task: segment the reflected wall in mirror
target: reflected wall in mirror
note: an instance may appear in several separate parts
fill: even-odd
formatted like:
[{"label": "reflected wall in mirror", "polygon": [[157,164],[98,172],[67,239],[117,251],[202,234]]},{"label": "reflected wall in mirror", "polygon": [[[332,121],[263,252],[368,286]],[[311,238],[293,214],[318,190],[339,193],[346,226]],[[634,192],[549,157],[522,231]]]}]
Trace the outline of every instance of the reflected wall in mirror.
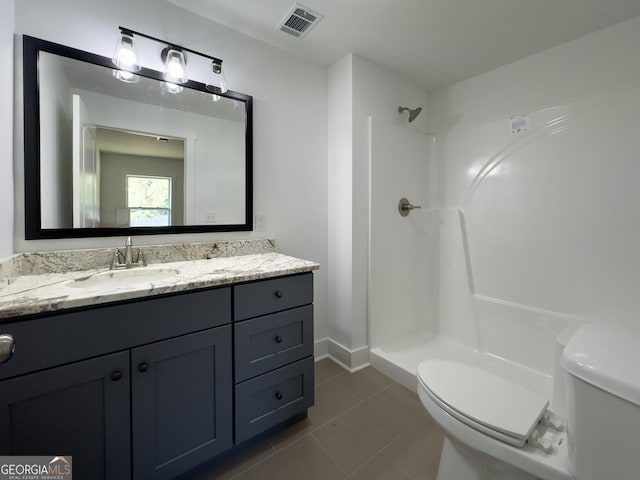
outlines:
[{"label": "reflected wall in mirror", "polygon": [[143,68],[136,83],[122,82],[114,72],[110,59],[26,36],[24,40],[24,62],[26,239],[219,231],[252,230],[252,97],[231,91],[223,95],[212,95],[202,84],[190,81],[175,93],[169,92],[160,72]]}]

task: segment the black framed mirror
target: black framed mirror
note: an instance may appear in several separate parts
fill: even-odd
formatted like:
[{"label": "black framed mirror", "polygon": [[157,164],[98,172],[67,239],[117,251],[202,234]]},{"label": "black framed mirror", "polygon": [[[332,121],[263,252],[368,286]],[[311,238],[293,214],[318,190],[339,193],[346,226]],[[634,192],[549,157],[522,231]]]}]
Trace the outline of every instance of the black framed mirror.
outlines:
[{"label": "black framed mirror", "polygon": [[28,36],[23,36],[25,192],[25,236],[27,240],[60,238],[239,231],[251,231],[253,226],[252,144],[252,96],[231,91],[216,96],[207,90],[204,84],[190,80],[177,88],[164,82],[163,73],[142,67],[134,84],[119,77],[109,58]]}]

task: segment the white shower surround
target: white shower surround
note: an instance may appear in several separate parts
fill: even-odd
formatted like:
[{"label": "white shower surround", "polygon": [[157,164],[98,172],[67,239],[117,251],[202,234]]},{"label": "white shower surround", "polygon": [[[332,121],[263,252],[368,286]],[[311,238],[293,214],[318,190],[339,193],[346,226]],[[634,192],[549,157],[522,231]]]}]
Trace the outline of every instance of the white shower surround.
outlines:
[{"label": "white shower surround", "polygon": [[[557,356],[562,348],[561,341],[580,323],[578,319],[557,313],[484,296],[476,291],[465,216],[461,208],[434,208],[436,184],[434,136],[371,119],[371,212],[369,304],[371,363],[408,387],[415,390],[417,365],[426,358],[447,358],[478,365],[523,385],[553,400],[552,409],[563,412],[562,390],[553,389]],[[404,218],[397,212],[397,202],[402,196],[423,207]],[[470,191],[484,190],[479,186],[492,170],[494,160],[489,159],[485,168],[478,168]]]},{"label": "white shower surround", "polygon": [[[431,206],[430,230],[439,239],[430,241],[437,254],[431,266],[437,277],[433,310],[419,319],[402,319],[406,300],[401,300],[389,289],[381,296],[380,252],[391,247],[400,261],[410,261],[412,237],[396,229],[389,244],[375,246],[386,238],[375,231],[391,227],[394,217],[385,218],[374,206],[381,187],[372,183],[371,250],[371,273],[369,303],[371,363],[414,388],[414,369],[420,361],[433,356],[460,358],[495,369],[553,397],[552,408],[562,410],[560,381],[553,389],[557,355],[564,339],[582,321],[615,322],[636,327],[640,310],[640,256],[636,255],[640,237],[636,211],[640,200],[638,189],[640,134],[636,119],[640,110],[639,59],[631,54],[631,45],[640,41],[640,19],[634,19],[450,87],[430,96],[430,116],[436,148],[421,155],[424,164],[437,163],[437,195]],[[397,163],[404,153],[404,139],[377,135],[374,123],[371,142],[372,182],[375,178],[377,150],[401,148],[392,161]],[[523,114],[530,116],[529,131],[512,136],[508,117]],[[396,311],[393,323],[378,313]],[[423,292],[413,300],[418,304],[431,292]],[[411,330],[399,338],[393,332]],[[423,173],[414,171],[408,181]],[[395,148],[383,143],[396,141]],[[392,335],[379,335],[388,329]]]}]

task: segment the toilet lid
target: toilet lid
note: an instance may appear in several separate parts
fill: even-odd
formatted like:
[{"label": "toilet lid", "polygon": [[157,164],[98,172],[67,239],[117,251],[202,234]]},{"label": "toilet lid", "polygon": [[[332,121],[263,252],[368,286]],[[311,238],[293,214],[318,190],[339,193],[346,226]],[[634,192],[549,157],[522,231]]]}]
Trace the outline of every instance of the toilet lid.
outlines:
[{"label": "toilet lid", "polygon": [[523,446],[546,409],[549,403],[547,399],[528,389],[480,368],[452,361],[440,359],[430,359],[421,363],[418,368],[418,379],[428,394],[438,405],[450,414],[466,424],[498,439],[517,446]]}]

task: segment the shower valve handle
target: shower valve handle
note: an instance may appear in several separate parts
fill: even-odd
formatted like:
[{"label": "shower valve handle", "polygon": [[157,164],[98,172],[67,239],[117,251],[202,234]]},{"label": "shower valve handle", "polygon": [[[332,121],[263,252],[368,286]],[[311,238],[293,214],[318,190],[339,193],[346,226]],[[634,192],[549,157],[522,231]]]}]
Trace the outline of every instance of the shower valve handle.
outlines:
[{"label": "shower valve handle", "polygon": [[419,209],[423,207],[417,205],[413,205],[405,198],[403,198],[399,201],[398,206],[398,210],[401,216],[406,217],[409,213],[409,212],[415,209]]}]

